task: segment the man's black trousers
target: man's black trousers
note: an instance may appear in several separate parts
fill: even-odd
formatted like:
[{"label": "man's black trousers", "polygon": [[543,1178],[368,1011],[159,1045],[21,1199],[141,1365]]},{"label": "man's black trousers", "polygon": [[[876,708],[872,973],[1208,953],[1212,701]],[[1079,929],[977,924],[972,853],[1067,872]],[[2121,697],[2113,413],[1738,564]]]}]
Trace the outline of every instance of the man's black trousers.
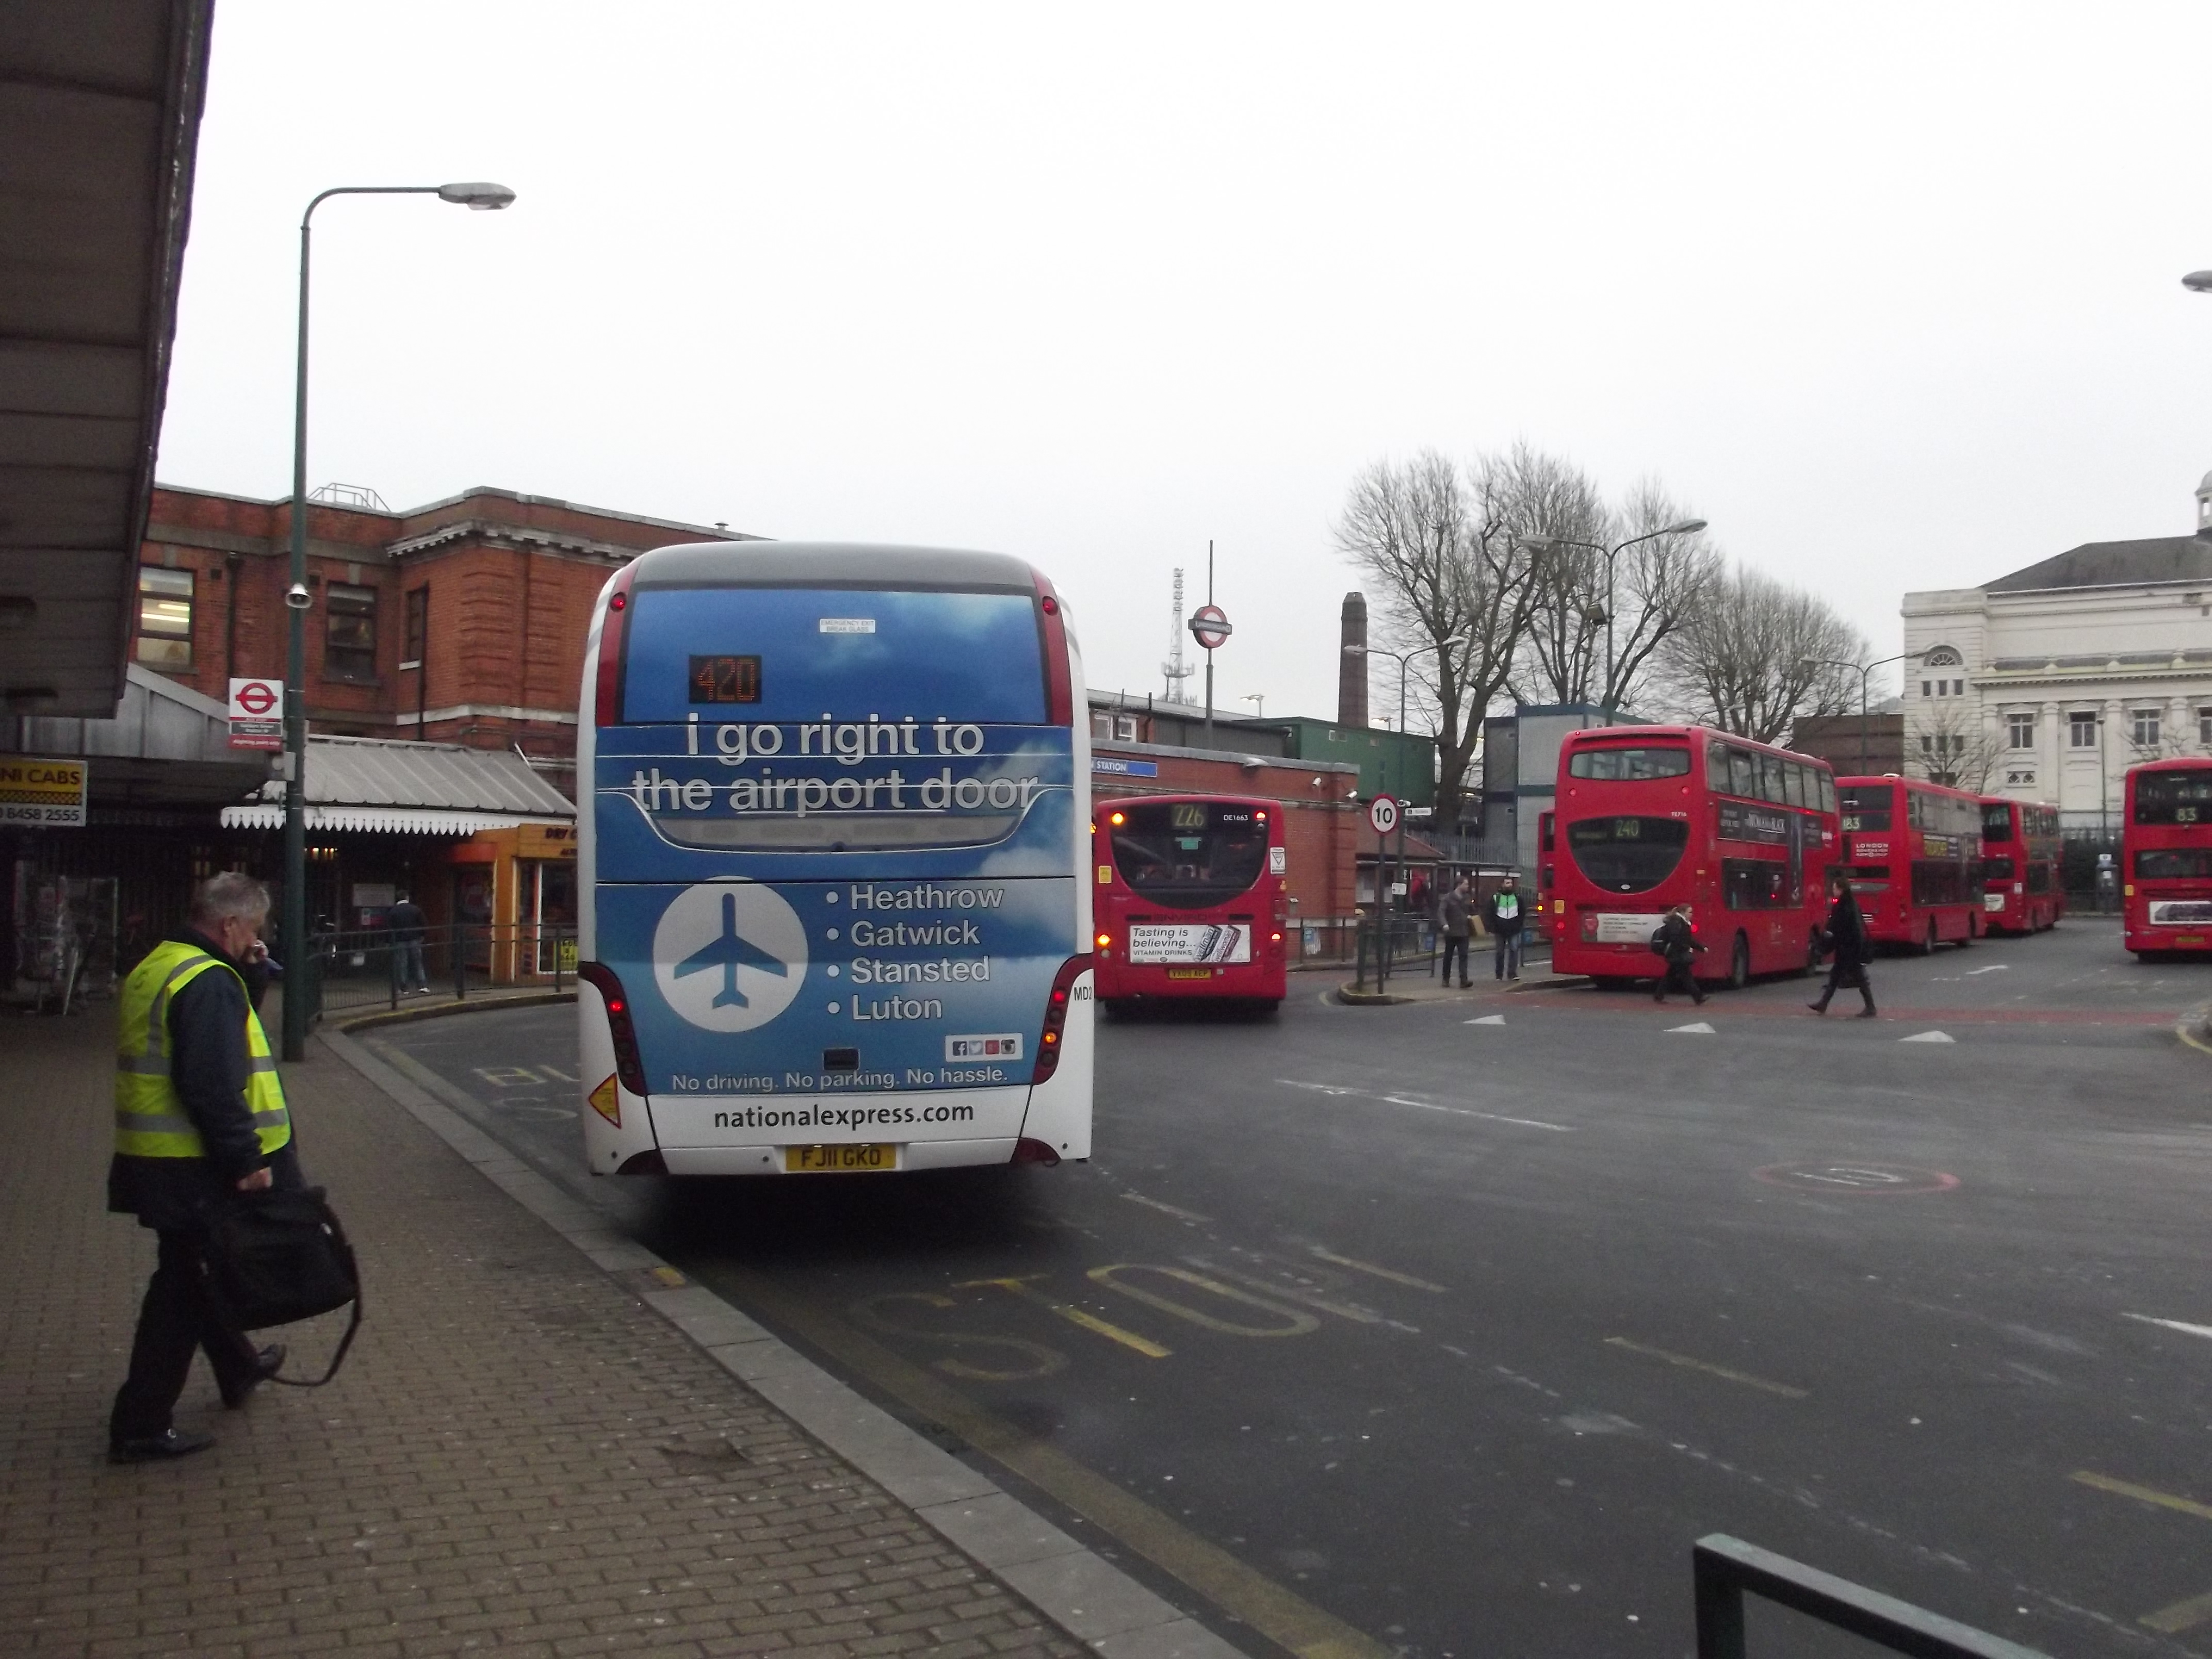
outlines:
[{"label": "man's black trousers", "polygon": [[184,1389],[195,1349],[204,1350],[225,1394],[237,1394],[258,1375],[256,1352],[246,1336],[228,1326],[207,1294],[202,1265],[200,1236],[193,1231],[159,1231],[157,1265],[146,1290],[133,1342],[128,1376],[116,1396],[111,1417],[111,1439],[121,1440],[161,1435],[173,1426],[172,1413]]},{"label": "man's black trousers", "polygon": [[1443,983],[1449,983],[1452,979],[1452,966],[1455,954],[1459,967],[1459,981],[1463,984],[1468,981],[1468,969],[1470,938],[1448,936],[1444,938],[1440,979]]}]

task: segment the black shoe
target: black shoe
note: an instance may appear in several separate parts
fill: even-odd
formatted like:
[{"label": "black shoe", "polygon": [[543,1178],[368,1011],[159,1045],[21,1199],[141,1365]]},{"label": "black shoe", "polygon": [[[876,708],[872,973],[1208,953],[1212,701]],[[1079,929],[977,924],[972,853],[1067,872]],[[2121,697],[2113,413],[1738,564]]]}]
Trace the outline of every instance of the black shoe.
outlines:
[{"label": "black shoe", "polygon": [[1817,1002],[1813,1004],[1806,1005],[1809,1011],[1820,1015],[1825,1015],[1826,1004]]},{"label": "black shoe", "polygon": [[210,1449],[216,1443],[213,1435],[198,1431],[180,1431],[173,1428],[156,1435],[112,1439],[108,1455],[110,1462],[122,1464],[164,1461],[182,1457]]},{"label": "black shoe", "polygon": [[1870,1006],[1864,1009],[1856,1017],[1862,1018],[1877,1018],[1877,1012],[1875,1009]]},{"label": "black shoe", "polygon": [[255,1370],[240,1384],[220,1384],[221,1399],[227,1408],[236,1409],[242,1407],[258,1387],[280,1370],[288,1352],[285,1345],[275,1344],[258,1351]]}]

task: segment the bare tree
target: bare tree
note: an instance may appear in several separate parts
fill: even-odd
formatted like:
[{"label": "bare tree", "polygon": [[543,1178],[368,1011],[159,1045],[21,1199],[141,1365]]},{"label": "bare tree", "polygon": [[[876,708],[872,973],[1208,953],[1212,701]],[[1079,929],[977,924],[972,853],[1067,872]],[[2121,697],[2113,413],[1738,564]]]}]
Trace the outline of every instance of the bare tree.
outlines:
[{"label": "bare tree", "polygon": [[1338,547],[1379,591],[1382,636],[1395,651],[1416,653],[1405,665],[1409,703],[1428,716],[1437,732],[1439,754],[1437,821],[1455,823],[1484,714],[1506,683],[1527,619],[1529,599],[1528,560],[1512,535],[1479,513],[1479,500],[1452,461],[1426,450],[1406,463],[1374,462],[1353,480],[1334,532]]},{"label": "bare tree", "polygon": [[1612,623],[1615,641],[1610,672],[1602,684],[1601,701],[1609,710],[1635,706],[1656,658],[1668,641],[1696,616],[1725,574],[1723,561],[1703,532],[1658,533],[1692,520],[1691,513],[1669,497],[1657,480],[1646,478],[1630,488],[1616,521],[1621,542],[1627,542],[1614,573]]},{"label": "bare tree", "polygon": [[1905,760],[1907,772],[1934,782],[1979,793],[1984,791],[2007,746],[2002,735],[1984,721],[1976,704],[1961,698],[1921,703],[1909,722]]},{"label": "bare tree", "polygon": [[1665,640],[1656,653],[1655,685],[1674,714],[1762,742],[1779,742],[1797,718],[1854,711],[1860,692],[1860,675],[1835,663],[1865,663],[1869,651],[1864,638],[1821,599],[1755,570],[1739,568],[1713,580],[1685,623]]}]

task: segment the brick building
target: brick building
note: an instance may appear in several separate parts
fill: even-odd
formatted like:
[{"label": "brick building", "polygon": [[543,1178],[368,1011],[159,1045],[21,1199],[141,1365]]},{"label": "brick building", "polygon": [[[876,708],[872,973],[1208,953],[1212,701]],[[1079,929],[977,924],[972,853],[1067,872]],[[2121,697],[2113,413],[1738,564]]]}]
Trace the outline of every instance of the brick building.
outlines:
[{"label": "brick building", "polygon": [[[307,508],[308,622],[304,688],[309,727],[322,735],[420,738],[520,751],[572,794],[575,713],[584,640],[592,602],[611,572],[641,551],[671,543],[735,538],[726,528],[677,523],[483,487],[404,512],[312,499]],[[282,677],[284,672],[291,503],[163,487],[155,489],[142,555],[130,647],[132,661],[222,701],[231,677]]]}]

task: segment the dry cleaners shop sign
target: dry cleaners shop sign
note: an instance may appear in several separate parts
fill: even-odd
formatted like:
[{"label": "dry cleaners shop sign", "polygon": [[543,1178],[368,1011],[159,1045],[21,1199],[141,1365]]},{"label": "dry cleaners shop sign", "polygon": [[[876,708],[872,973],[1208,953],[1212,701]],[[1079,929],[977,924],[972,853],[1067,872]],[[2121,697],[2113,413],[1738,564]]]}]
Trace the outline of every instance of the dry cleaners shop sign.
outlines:
[{"label": "dry cleaners shop sign", "polygon": [[26,757],[0,757],[0,827],[84,827],[88,763],[81,760]]}]

